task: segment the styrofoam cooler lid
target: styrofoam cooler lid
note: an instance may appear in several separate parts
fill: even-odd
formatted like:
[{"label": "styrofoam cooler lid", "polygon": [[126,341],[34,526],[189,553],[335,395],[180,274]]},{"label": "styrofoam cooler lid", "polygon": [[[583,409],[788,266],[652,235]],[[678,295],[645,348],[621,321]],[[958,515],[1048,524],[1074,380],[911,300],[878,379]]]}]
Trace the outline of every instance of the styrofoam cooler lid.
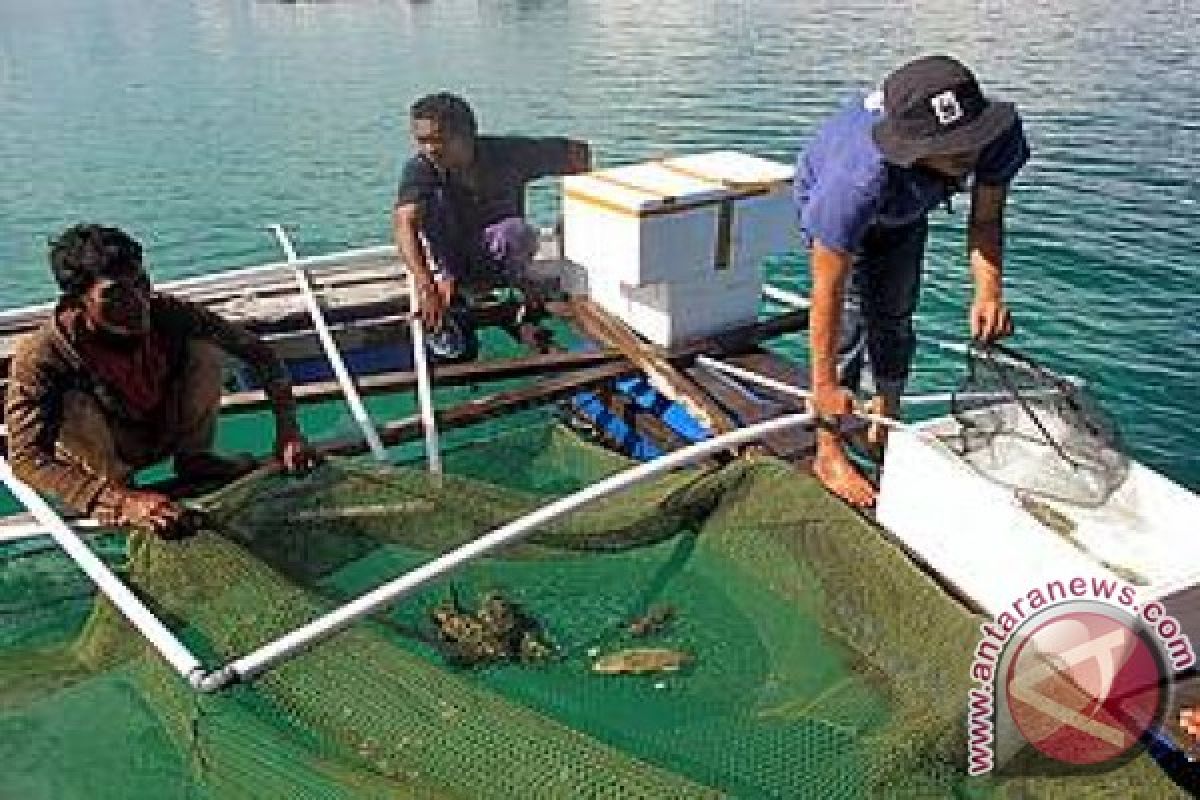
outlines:
[{"label": "styrofoam cooler lid", "polygon": [[636,215],[670,212],[715,203],[732,196],[730,190],[720,182],[706,180],[668,169],[659,161],[602,170],[563,178],[563,191],[569,197],[585,202]]},{"label": "styrofoam cooler lid", "polygon": [[781,184],[791,182],[794,176],[794,169],[791,165],[785,164],[737,151],[716,151],[673,158],[663,162],[667,167],[680,173],[718,184],[735,191],[746,191],[768,189]]}]

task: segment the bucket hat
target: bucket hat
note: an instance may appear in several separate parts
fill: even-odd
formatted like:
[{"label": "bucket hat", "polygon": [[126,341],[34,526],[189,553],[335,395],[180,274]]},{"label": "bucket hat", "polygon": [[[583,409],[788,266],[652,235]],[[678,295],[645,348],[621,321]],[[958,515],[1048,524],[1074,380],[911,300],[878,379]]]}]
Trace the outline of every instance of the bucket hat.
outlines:
[{"label": "bucket hat", "polygon": [[982,148],[1006,131],[1016,120],[1016,109],[1012,103],[991,101],[985,98],[972,71],[951,56],[938,55],[919,58],[904,65],[889,75],[883,85],[883,117],[873,126],[872,137],[887,161],[902,166],[910,166],[919,159],[929,156],[966,152]]}]

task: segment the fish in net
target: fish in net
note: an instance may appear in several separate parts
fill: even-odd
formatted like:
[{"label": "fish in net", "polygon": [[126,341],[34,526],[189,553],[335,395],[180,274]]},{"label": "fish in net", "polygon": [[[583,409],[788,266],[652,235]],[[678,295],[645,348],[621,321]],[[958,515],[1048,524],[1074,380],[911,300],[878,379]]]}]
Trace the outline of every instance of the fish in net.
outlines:
[{"label": "fish in net", "polygon": [[986,478],[1014,490],[1019,498],[1041,498],[1086,507],[1102,506],[1126,478],[1130,465],[1117,428],[1083,386],[1050,372],[1025,355],[1003,345],[974,343],[967,350],[965,377],[952,395],[951,412],[959,427],[942,439],[961,458]]}]

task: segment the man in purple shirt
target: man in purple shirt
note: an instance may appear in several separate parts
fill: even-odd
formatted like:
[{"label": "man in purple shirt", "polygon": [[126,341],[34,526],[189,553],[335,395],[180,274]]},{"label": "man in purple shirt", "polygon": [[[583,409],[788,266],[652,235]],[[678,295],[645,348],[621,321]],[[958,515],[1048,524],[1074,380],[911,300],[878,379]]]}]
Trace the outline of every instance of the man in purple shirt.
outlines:
[{"label": "man in purple shirt", "polygon": [[[824,123],[798,159],[794,194],[801,225],[809,243],[812,284],[810,335],[812,406],[821,418],[814,472],[825,486],[855,506],[873,505],[876,491],[849,460],[831,421],[852,411],[865,361],[873,380],[873,410],[896,417],[915,348],[912,318],[917,302],[929,212],[969,185],[968,258],[976,292],[968,314],[971,336],[987,342],[1010,334],[1014,325],[1001,293],[1003,214],[1008,186],[1030,154],[1014,105],[985,99],[972,72],[948,56],[929,56],[905,64],[886,79],[881,93],[856,98]],[[884,431],[874,429],[871,437],[880,444]]]}]

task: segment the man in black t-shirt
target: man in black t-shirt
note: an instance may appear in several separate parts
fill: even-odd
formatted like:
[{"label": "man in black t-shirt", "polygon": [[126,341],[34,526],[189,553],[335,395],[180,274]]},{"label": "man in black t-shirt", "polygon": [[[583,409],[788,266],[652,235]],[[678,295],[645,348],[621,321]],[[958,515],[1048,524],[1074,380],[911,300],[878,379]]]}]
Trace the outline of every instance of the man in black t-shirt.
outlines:
[{"label": "man in black t-shirt", "polygon": [[416,152],[405,164],[398,189],[393,216],[395,241],[399,252],[412,271],[423,321],[433,330],[439,329],[446,309],[457,288],[463,284],[491,284],[507,282],[526,290],[524,274],[537,249],[537,230],[524,219],[524,191],[527,183],[540,177],[586,172],[591,164],[588,143],[560,137],[540,138],[478,135],[475,117],[465,100],[445,92],[417,99],[410,110],[410,124]]}]

